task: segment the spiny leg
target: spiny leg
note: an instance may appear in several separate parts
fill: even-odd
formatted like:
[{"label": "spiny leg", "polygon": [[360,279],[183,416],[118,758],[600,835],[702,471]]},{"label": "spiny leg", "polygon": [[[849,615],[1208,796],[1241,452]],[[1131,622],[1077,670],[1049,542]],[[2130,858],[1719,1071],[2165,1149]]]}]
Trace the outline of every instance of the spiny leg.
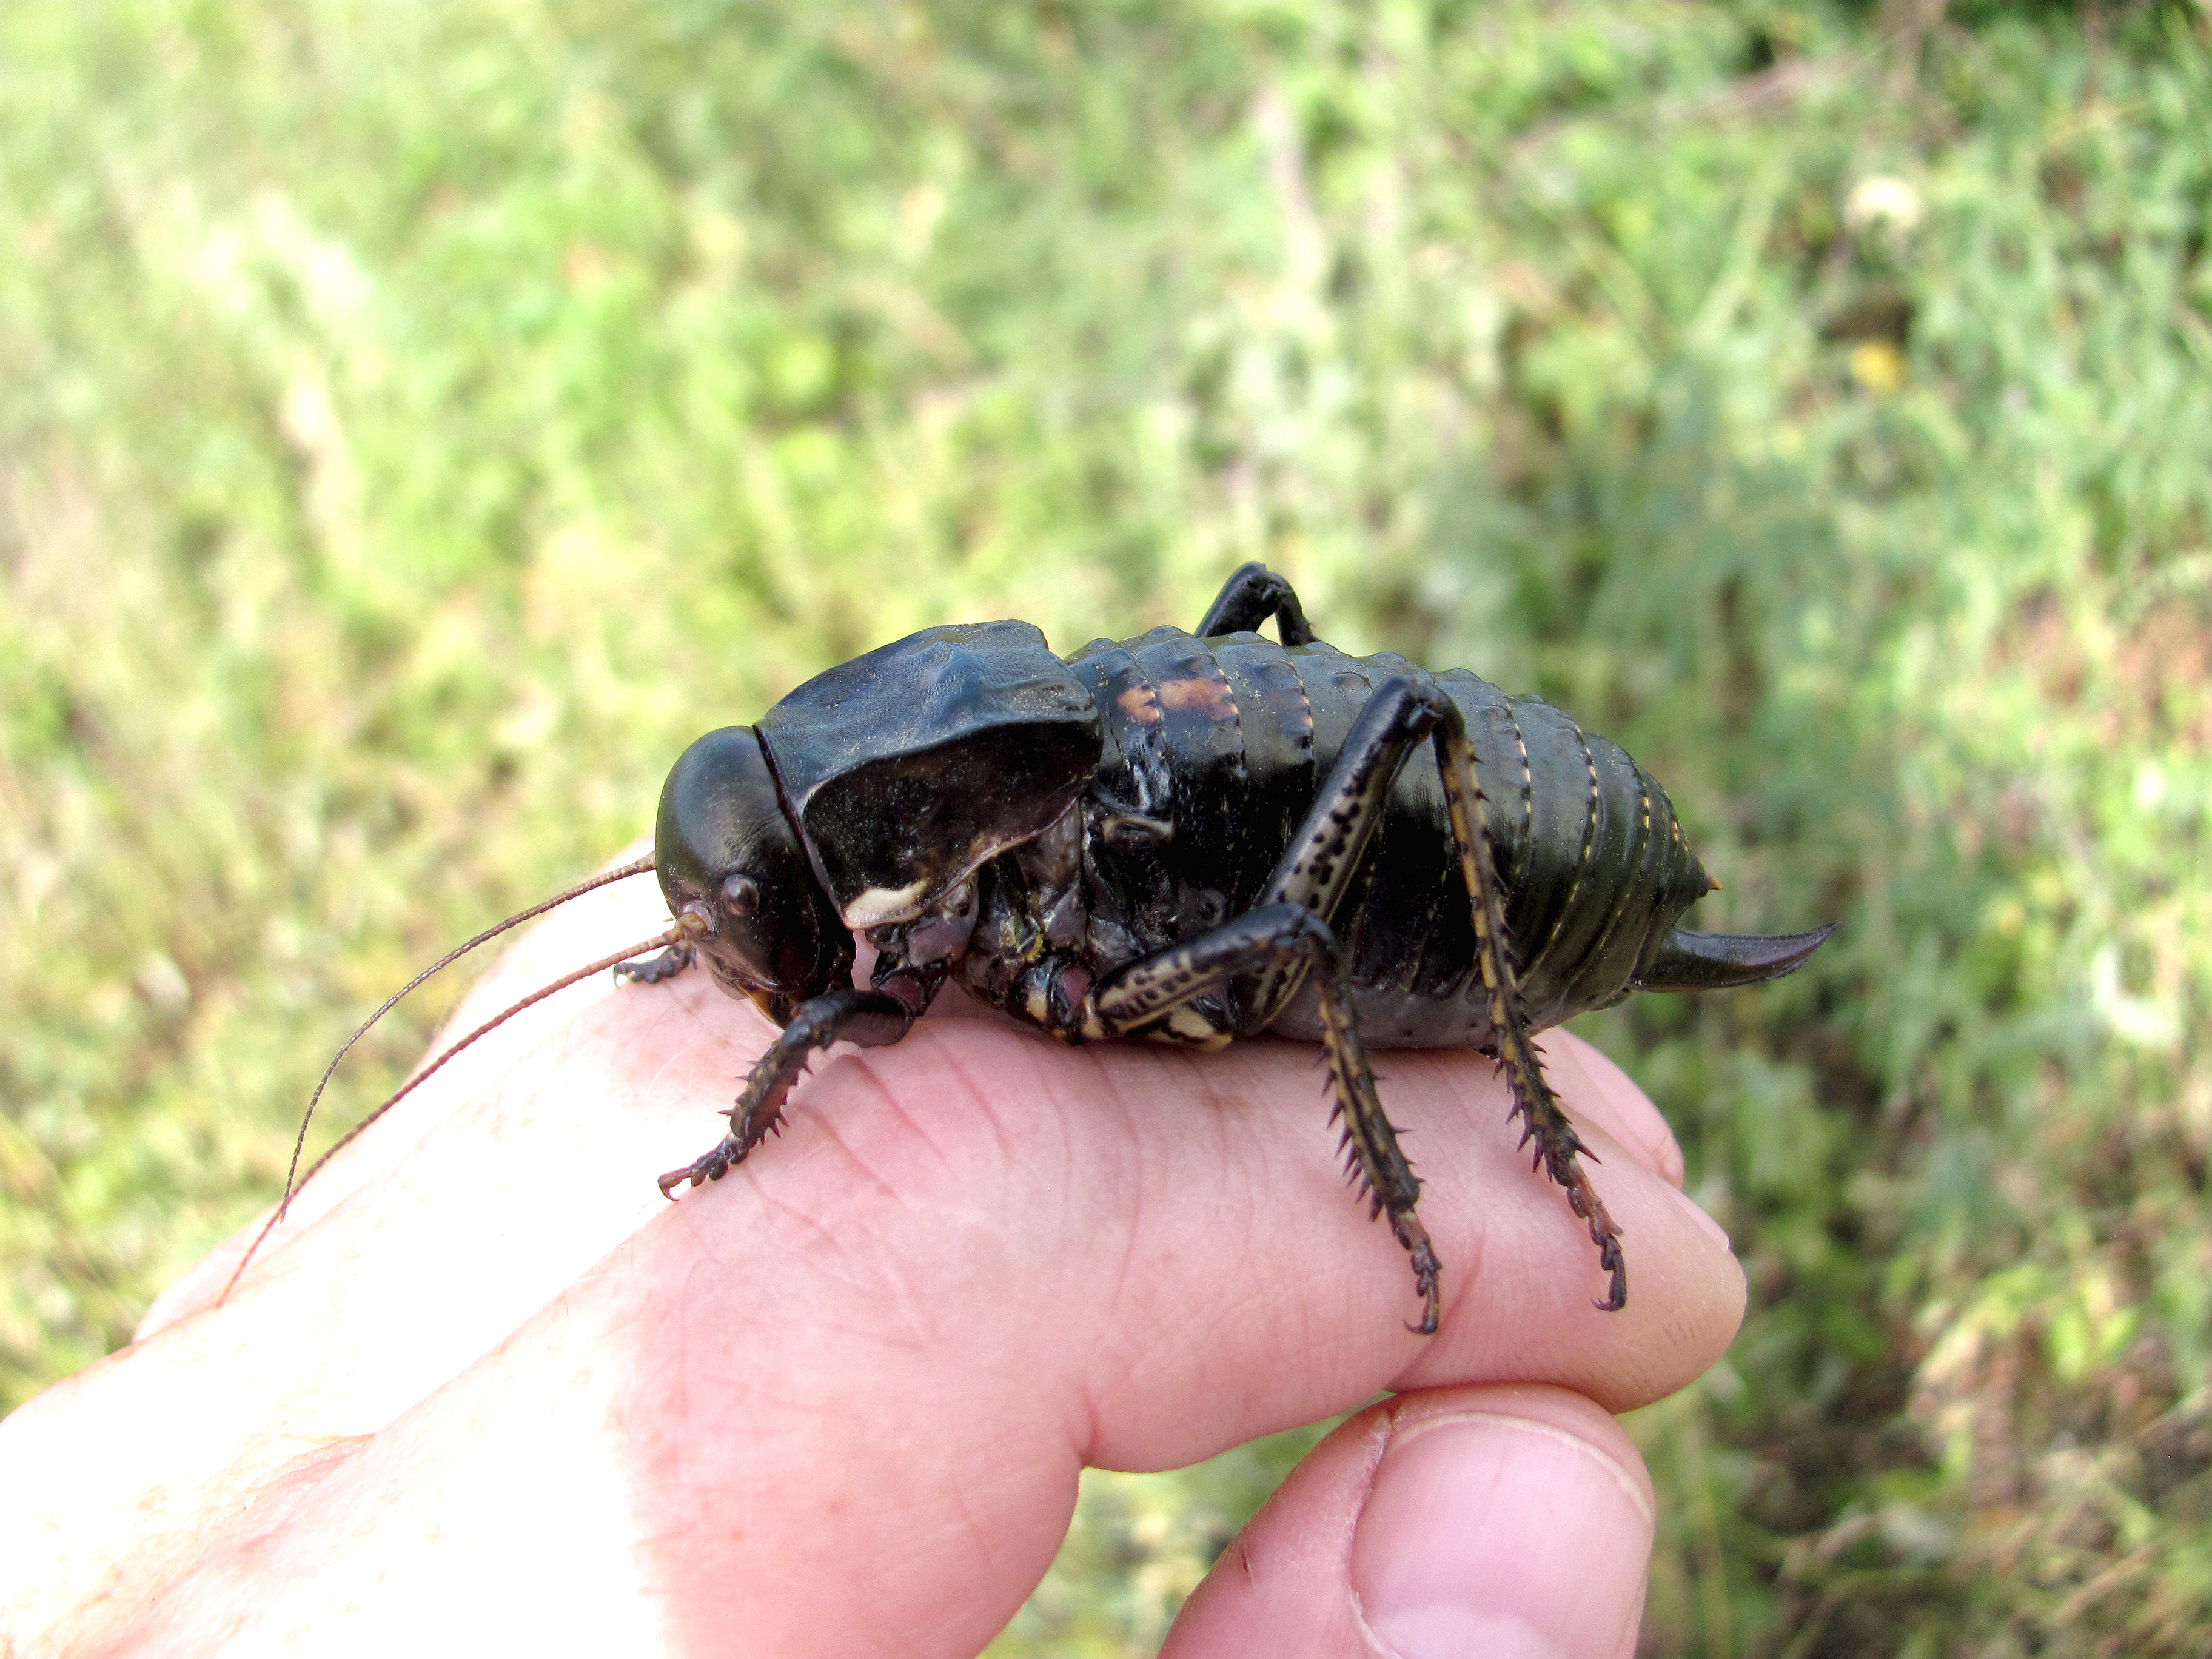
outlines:
[{"label": "spiny leg", "polygon": [[1538,1143],[1536,1160],[1566,1192],[1575,1213],[1585,1220],[1610,1280],[1607,1297],[1595,1306],[1613,1312],[1625,1305],[1627,1293],[1625,1261],[1616,1227],[1577,1157],[1586,1151],[1548,1085],[1537,1054],[1505,932],[1504,893],[1481,811],[1478,771],[1459,709],[1438,690],[1444,709],[1435,726],[1434,741],[1464,881],[1470,896],[1479,969],[1483,979],[1498,1055],[1524,1126],[1522,1145],[1533,1137]]},{"label": "spiny leg", "polygon": [[918,1017],[920,1007],[885,990],[845,988],[800,1004],[785,1027],[752,1068],[730,1113],[731,1129],[714,1149],[685,1167],[660,1175],[657,1182],[665,1197],[687,1179],[692,1186],[720,1178],[745,1158],[767,1133],[782,1125],[781,1105],[803,1071],[811,1050],[825,1048],[841,1037],[871,1047],[898,1041]]},{"label": "spiny leg", "polygon": [[1310,644],[1315,636],[1289,581],[1255,561],[1239,567],[1231,575],[1194,633],[1200,639],[1255,629],[1272,615],[1276,622],[1280,643],[1286,647]]},{"label": "spiny leg", "polygon": [[1440,1265],[1415,1210],[1420,1187],[1383,1112],[1355,1020],[1346,961],[1328,923],[1301,904],[1285,902],[1265,906],[1120,970],[1096,993],[1094,1006],[1109,1033],[1121,1036],[1162,1019],[1200,996],[1293,958],[1303,963],[1316,978],[1334,1102],[1331,1121],[1342,1117],[1348,1170],[1360,1178],[1370,1200],[1370,1217],[1387,1212],[1395,1237],[1410,1257],[1424,1310],[1418,1334],[1434,1334],[1438,1322]]},{"label": "spiny leg", "polygon": [[[1400,675],[1378,686],[1347,733],[1329,776],[1263,895],[1263,901],[1294,901],[1333,921],[1386,806],[1392,780],[1412,747],[1425,738],[1434,741],[1474,917],[1478,957],[1501,1061],[1528,1136],[1539,1140],[1538,1162],[1566,1192],[1576,1215],[1586,1220],[1611,1284],[1601,1308],[1613,1311],[1626,1304],[1626,1272],[1618,1232],[1577,1156],[1584,1150],[1542,1073],[1508,946],[1503,889],[1481,815],[1476,770],[1462,713],[1443,688],[1429,681]],[[1304,967],[1297,963],[1268,968],[1249,1013],[1261,1020],[1272,1016],[1297,988]]]},{"label": "spiny leg", "polygon": [[[1376,688],[1346,735],[1331,769],[1259,897],[1259,903],[1297,902],[1335,927],[1370,842],[1383,819],[1393,781],[1409,752],[1427,735],[1435,720],[1430,700],[1443,694],[1424,681],[1400,675]],[[1247,1013],[1252,1024],[1266,1024],[1291,999],[1305,975],[1303,961],[1271,967],[1248,995]]]},{"label": "spiny leg", "polygon": [[672,977],[693,965],[696,957],[694,947],[688,942],[669,947],[650,957],[617,964],[611,971],[617,981],[647,984],[659,983]]}]

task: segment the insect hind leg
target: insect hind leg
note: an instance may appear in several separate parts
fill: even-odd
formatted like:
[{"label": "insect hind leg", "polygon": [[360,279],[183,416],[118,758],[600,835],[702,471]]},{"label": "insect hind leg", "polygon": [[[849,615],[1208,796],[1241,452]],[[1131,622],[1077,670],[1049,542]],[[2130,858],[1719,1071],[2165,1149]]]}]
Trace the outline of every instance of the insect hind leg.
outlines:
[{"label": "insect hind leg", "polygon": [[1370,1216],[1388,1212],[1394,1236],[1410,1257],[1424,1310],[1418,1334],[1434,1334],[1438,1322],[1440,1265],[1415,1210],[1420,1186],[1382,1108],[1355,1019],[1347,961],[1328,922],[1302,904],[1285,902],[1261,907],[1189,940],[1136,962],[1118,972],[1095,993],[1094,1006],[1103,1026],[1114,1036],[1131,1035],[1188,1006],[1194,999],[1265,969],[1293,962],[1304,964],[1316,985],[1334,1103],[1331,1121],[1341,1117],[1348,1171],[1360,1180],[1370,1200]]},{"label": "insect hind leg", "polygon": [[[1481,812],[1479,776],[1462,712],[1442,686],[1423,678],[1395,675],[1376,688],[1347,734],[1328,779],[1279,863],[1266,894],[1269,899],[1300,903],[1322,917],[1334,919],[1348,896],[1364,854],[1383,815],[1393,778],[1407,755],[1425,738],[1435,747],[1476,937],[1477,957],[1499,1060],[1528,1138],[1538,1140],[1537,1162],[1565,1191],[1576,1214],[1586,1221],[1610,1285],[1600,1308],[1615,1311],[1626,1302],[1626,1270],[1618,1231],[1579,1160],[1584,1148],[1544,1077],[1505,933],[1504,890]],[[1295,961],[1267,966],[1249,1009],[1262,1020],[1273,1015],[1296,990],[1304,963]]]},{"label": "insect hind leg", "polygon": [[1524,1126],[1522,1144],[1537,1141],[1535,1160],[1566,1193],[1574,1212],[1585,1221],[1609,1280],[1607,1299],[1595,1304],[1601,1310],[1616,1311],[1625,1305],[1627,1293],[1625,1260],[1615,1225],[1579,1160],[1585,1148],[1552,1091],[1533,1045],[1533,1034],[1505,933],[1504,896],[1486,826],[1481,815],[1479,774],[1460,711],[1439,689],[1436,698],[1443,704],[1432,735],[1464,883],[1469,895],[1477,954],[1498,1054]]}]

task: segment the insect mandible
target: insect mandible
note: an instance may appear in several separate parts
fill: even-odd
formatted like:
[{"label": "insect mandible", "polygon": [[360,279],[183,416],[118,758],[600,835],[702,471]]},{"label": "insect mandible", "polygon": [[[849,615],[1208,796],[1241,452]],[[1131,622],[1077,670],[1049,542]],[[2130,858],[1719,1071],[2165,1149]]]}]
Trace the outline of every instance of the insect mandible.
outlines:
[{"label": "insect mandible", "polygon": [[[660,794],[653,853],[491,927],[410,981],[347,1041],[444,963],[531,916],[606,882],[653,870],[673,919],[668,932],[564,975],[460,1039],[344,1138],[349,1139],[463,1048],[524,1006],[611,964],[619,978],[652,984],[702,963],[722,990],[755,1003],[781,1030],[747,1077],[717,1145],[659,1182],[663,1193],[723,1177],[773,1130],[811,1052],[837,1042],[895,1043],[949,981],[1069,1044],[1133,1036],[1209,1048],[1264,1031],[1321,1043],[1348,1169],[1411,1259],[1425,1334],[1437,1328],[1441,1266],[1416,1212],[1419,1186],[1381,1103],[1366,1053],[1372,1047],[1468,1047],[1496,1058],[1534,1158],[1587,1224],[1609,1284],[1601,1310],[1626,1305],[1627,1271],[1618,1232],[1582,1165],[1583,1145],[1547,1085],[1533,1034],[1638,990],[1713,989],[1778,978],[1803,963],[1833,928],[1769,937],[1690,933],[1675,924],[1714,884],[1685,840],[1665,791],[1625,752],[1535,696],[1511,696],[1465,670],[1433,674],[1395,654],[1351,657],[1315,639],[1290,583],[1255,562],[1237,570],[1194,633],[1164,626],[1133,641],[1097,641],[1063,660],[1031,624],[1012,621],[933,627],[828,670],[777,702],[755,725],[712,731],[683,752]],[[877,951],[867,985],[853,982],[856,933]]]}]

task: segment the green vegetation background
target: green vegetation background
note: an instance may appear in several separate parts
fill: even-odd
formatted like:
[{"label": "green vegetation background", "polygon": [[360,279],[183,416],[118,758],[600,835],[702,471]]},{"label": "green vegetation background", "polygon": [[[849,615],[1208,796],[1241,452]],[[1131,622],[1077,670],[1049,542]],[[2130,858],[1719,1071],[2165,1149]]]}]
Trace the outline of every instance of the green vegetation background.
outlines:
[{"label": "green vegetation background", "polygon": [[[1641,1000],[1587,1024],[1666,1108],[1751,1274],[1752,1316],[1723,1366],[1633,1423],[1663,1493],[1646,1650],[1702,1655],[2203,1654],[2212,1626],[2212,1092],[2206,817],[2212,803],[2212,22],[2202,4],[1836,4],[1257,0],[787,6],[580,0],[99,4],[0,8],[0,1404],[121,1344],[153,1291],[271,1196],[311,1078],[352,1018],[443,944],[567,881],[641,832],[670,757],[829,662],[934,620],[1024,615],[1062,646],[1194,617],[1229,567],[1256,556],[1293,575],[1327,635],[1543,691],[1652,766],[1724,882],[1706,926],[1844,927],[1806,974],[1755,995]],[[1309,1437],[1290,1437],[1182,1476],[1096,1479],[1062,1561],[998,1652],[1146,1653],[1206,1559]],[[348,1087],[364,1103],[413,1059],[447,1002],[386,1027]]]}]

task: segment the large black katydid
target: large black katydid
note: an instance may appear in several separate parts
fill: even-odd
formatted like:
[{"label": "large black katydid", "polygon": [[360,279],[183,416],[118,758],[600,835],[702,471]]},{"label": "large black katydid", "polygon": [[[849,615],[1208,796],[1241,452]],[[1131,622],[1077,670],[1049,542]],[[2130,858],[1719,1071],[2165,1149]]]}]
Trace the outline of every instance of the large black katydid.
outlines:
[{"label": "large black katydid", "polygon": [[[810,1051],[834,1042],[896,1042],[948,981],[1069,1043],[1134,1036],[1206,1048],[1267,1030],[1322,1044],[1350,1168],[1413,1261],[1425,1334],[1437,1328],[1440,1267],[1416,1213],[1419,1188],[1380,1102],[1365,1052],[1374,1047],[1471,1047],[1499,1060],[1536,1158],[1588,1225],[1609,1282],[1602,1309],[1625,1305],[1626,1266],[1617,1231],[1581,1165],[1582,1145],[1546,1082],[1533,1033],[1637,991],[1706,989],[1774,979],[1802,964],[1832,929],[1764,938],[1688,933],[1676,923],[1713,884],[1686,843],[1664,791],[1628,755],[1536,697],[1512,697],[1464,670],[1433,674],[1398,656],[1351,657],[1316,641],[1288,583],[1255,563],[1238,569],[1194,634],[1169,628],[1058,658],[1030,624],[1003,622],[934,627],[829,670],[780,700],[754,725],[713,731],[684,750],[662,790],[653,854],[615,874],[655,871],[673,919],[667,933],[624,950],[618,975],[652,983],[702,961],[722,989],[752,1000],[782,1030],[748,1075],[719,1144],[659,1185],[719,1180],[774,1128]],[[853,983],[855,933],[877,950],[868,984]]]}]

